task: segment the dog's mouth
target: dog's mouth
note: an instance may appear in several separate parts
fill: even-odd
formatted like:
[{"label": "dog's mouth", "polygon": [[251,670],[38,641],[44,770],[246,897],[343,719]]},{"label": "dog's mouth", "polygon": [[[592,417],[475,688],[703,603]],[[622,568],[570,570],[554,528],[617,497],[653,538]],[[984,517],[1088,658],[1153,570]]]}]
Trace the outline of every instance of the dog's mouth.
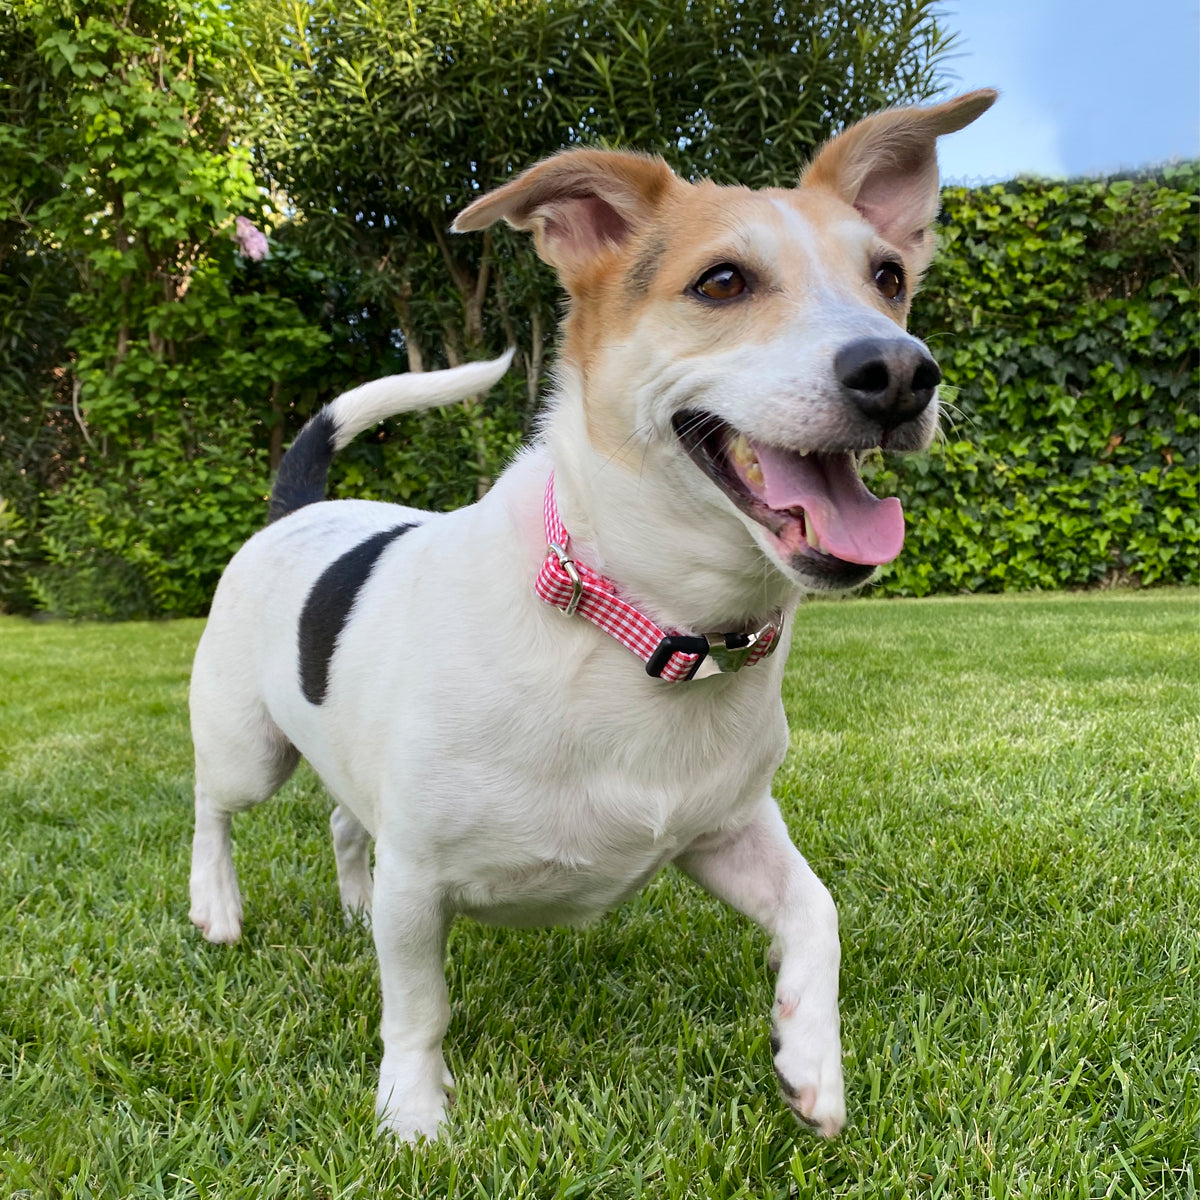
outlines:
[{"label": "dog's mouth", "polygon": [[821,588],[850,588],[865,582],[877,567],[893,560],[902,548],[905,530],[902,506],[896,498],[879,499],[870,492],[860,478],[855,450],[798,450],[782,448],[748,437],[714,415],[686,410],[673,417],[674,433],[691,458],[739,509],[770,532],[780,558],[807,581]]}]

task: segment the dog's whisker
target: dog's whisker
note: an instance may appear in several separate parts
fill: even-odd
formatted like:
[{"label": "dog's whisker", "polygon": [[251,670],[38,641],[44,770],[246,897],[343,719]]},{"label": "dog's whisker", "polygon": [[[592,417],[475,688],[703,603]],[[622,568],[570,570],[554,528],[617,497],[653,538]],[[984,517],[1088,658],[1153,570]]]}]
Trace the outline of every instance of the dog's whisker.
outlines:
[{"label": "dog's whisker", "polygon": [[639,472],[638,470],[639,484],[644,478],[646,461],[650,448],[650,444],[654,435],[652,427],[643,445],[642,454],[639,463]]},{"label": "dog's whisker", "polygon": [[[605,456],[601,463],[601,469],[606,468],[614,463],[620,456],[629,443],[640,437],[644,437],[648,446],[649,441],[653,435],[653,427],[648,421],[634,429],[612,452]],[[643,460],[647,448],[643,447]]]},{"label": "dog's whisker", "polygon": [[698,440],[702,440],[710,434],[720,428],[724,423],[721,419],[712,414],[702,412],[696,414],[680,426],[678,432],[684,436],[698,435]]},{"label": "dog's whisker", "polygon": [[960,427],[965,426],[969,431],[978,428],[978,420],[955,403],[939,398],[941,408],[945,416],[945,425],[949,429],[939,426],[938,434],[942,441],[947,440],[949,433],[958,433]]}]

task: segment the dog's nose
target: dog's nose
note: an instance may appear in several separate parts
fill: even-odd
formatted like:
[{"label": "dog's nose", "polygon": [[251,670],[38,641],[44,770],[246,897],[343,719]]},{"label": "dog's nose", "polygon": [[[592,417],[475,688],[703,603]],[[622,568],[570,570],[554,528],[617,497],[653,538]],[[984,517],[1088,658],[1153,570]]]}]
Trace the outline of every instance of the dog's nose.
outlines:
[{"label": "dog's nose", "polygon": [[940,370],[935,361],[920,344],[910,340],[863,338],[843,346],[835,355],[834,370],[845,397],[852,402],[871,420],[888,430],[913,419],[927,407],[941,378]]}]

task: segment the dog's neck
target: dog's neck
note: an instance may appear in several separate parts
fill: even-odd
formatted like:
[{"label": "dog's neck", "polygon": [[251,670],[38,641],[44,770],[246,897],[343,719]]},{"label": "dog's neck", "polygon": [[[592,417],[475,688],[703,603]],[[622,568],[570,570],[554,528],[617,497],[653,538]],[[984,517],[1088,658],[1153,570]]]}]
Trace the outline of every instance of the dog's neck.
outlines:
[{"label": "dog's neck", "polygon": [[713,507],[699,514],[658,469],[664,450],[640,432],[620,456],[598,453],[588,435],[582,392],[576,373],[562,370],[545,434],[555,472],[559,511],[577,557],[612,580],[625,597],[665,627],[684,630],[755,629],[777,612],[791,612],[800,597],[794,585],[772,566],[737,517]]}]

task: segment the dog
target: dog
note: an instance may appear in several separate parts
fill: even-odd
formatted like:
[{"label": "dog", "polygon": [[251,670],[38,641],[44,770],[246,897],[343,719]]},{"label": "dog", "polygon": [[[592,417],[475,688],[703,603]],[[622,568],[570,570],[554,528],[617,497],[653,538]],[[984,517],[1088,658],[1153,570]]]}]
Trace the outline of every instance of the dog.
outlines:
[{"label": "dog", "polygon": [[753,190],[682,181],[658,158],[580,148],[546,159],[465,208],[451,228],[468,233],[502,220],[531,235],[568,294],[551,402],[540,437],[509,466],[481,502],[444,515],[370,501],[324,501],[331,456],[381,418],[477,395],[499,380],[512,355],[439,372],[382,378],[339,396],[307,424],[284,457],[271,496],[270,522],[235,555],[220,581],[195,658],[190,697],[196,773],[190,919],[212,943],[237,941],[243,914],[231,849],[231,816],[273,795],[304,755],[336,801],[331,820],[341,904],[370,918],[381,973],[383,1050],[376,1109],[381,1129],[410,1142],[439,1135],[453,1083],[441,1050],[450,1010],[443,970],[448,927],[456,914],[516,926],[581,921],[620,904],[669,862],[766,929],[777,976],[771,1044],[782,1094],[797,1119],[829,1138],[845,1124],[838,1003],[839,941],[834,901],[790,839],[770,786],[789,744],[780,688],[795,608],[803,593],[853,590],[900,552],[905,524],[899,500],[874,498],[859,478],[860,454],[926,449],[938,428],[938,365],[905,326],[911,298],[931,257],[938,200],[936,139],[974,121],[997,97],[982,89],[939,104],[888,109],[849,128],[822,147],[793,189]]}]

